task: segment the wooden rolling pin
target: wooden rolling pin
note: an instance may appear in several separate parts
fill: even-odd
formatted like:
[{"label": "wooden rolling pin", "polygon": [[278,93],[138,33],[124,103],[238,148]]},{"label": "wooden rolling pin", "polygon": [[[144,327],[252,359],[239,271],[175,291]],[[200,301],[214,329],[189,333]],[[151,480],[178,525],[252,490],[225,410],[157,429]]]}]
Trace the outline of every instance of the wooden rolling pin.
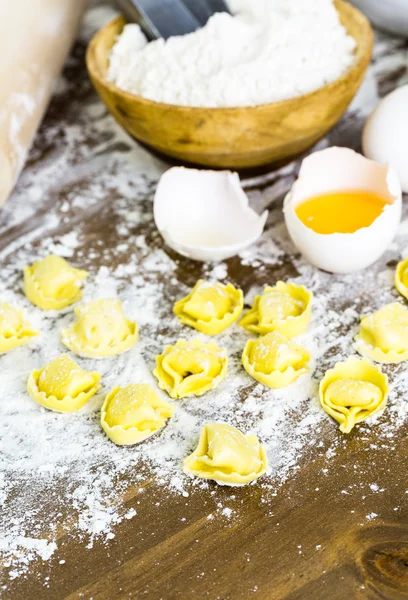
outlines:
[{"label": "wooden rolling pin", "polygon": [[47,106],[55,83],[72,43],[87,0],[13,0],[0,3],[0,206],[6,201],[24,164],[27,153]]}]

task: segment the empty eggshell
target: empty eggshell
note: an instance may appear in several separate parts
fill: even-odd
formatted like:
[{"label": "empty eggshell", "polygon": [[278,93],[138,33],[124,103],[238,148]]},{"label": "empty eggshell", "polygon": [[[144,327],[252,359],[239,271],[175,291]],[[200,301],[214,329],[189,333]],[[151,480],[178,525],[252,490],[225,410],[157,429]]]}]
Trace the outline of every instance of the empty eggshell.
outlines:
[{"label": "empty eggshell", "polygon": [[258,239],[262,234],[267,217],[267,210],[260,217],[249,205],[248,198],[241,186],[238,174],[227,171],[198,170],[181,167],[173,167],[163,174],[159,182],[154,199],[154,217],[156,225],[168,246],[184,256],[201,261],[223,260],[239,253]]},{"label": "empty eggshell", "polygon": [[[290,235],[295,246],[309,262],[324,270],[335,273],[350,273],[366,267],[373,263],[383,254],[395,236],[401,217],[402,194],[399,179],[394,169],[370,160],[348,148],[333,147],[312,154],[303,160],[298,178],[285,198],[284,207],[285,220]],[[370,226],[361,228],[353,233],[320,234],[305,225],[298,217],[295,211],[296,207],[308,198],[336,191],[354,191],[358,189],[376,193],[389,203]]]}]

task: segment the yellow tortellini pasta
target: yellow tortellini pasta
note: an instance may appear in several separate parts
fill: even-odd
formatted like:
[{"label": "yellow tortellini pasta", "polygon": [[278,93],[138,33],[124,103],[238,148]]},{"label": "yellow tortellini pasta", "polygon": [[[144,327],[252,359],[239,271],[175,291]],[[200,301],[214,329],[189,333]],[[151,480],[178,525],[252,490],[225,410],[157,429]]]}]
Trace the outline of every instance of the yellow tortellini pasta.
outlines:
[{"label": "yellow tortellini pasta", "polygon": [[298,286],[292,283],[285,283],[280,281],[273,287],[267,286],[264,290],[263,294],[255,297],[252,309],[249,310],[240,321],[240,325],[249,330],[258,334],[266,334],[276,330],[288,338],[292,338],[305,332],[307,328],[311,317],[312,295],[304,286]]},{"label": "yellow tortellini pasta", "polygon": [[65,259],[54,255],[50,255],[39,262],[35,262],[33,265],[24,267],[24,290],[27,297],[33,304],[44,310],[59,310],[74,303],[80,299],[82,295],[80,288],[80,282],[84,280],[88,275],[86,271],[71,267]]},{"label": "yellow tortellini pasta", "polygon": [[346,362],[337,363],[333,369],[327,371],[319,387],[320,402],[324,410],[340,423],[340,430],[345,433],[349,433],[356,424],[376,413],[383,409],[387,401],[388,391],[388,378],[381,370],[366,359],[359,359],[351,356]]},{"label": "yellow tortellini pasta", "polygon": [[308,351],[293,343],[280,333],[275,331],[247,342],[242,357],[243,365],[248,374],[258,381],[271,388],[279,388],[287,386],[300,376],[309,370],[308,364],[310,359],[310,355]]},{"label": "yellow tortellini pasta", "polygon": [[203,427],[196,450],[184,460],[183,469],[186,474],[190,476],[213,480],[222,485],[241,486],[255,480],[265,472],[268,466],[266,450],[260,443],[255,435],[245,435],[238,429],[229,425],[221,423],[211,423]]},{"label": "yellow tortellini pasta", "polygon": [[154,389],[149,384],[132,384],[122,388],[116,387],[107,395],[101,410],[101,425],[105,432],[112,441],[119,445],[128,445],[140,442],[160,430],[165,424],[167,419],[173,415],[175,407],[169,403],[162,400]]},{"label": "yellow tortellini pasta", "polygon": [[67,354],[63,354],[43,367],[42,369],[33,371],[29,378],[27,388],[33,399],[43,406],[49,409],[61,412],[73,412],[79,410],[100,388],[99,382],[101,375],[97,372],[91,372],[81,369]]},{"label": "yellow tortellini pasta", "polygon": [[225,349],[221,349],[213,342],[205,343],[198,339],[191,341],[180,340],[173,346],[167,346],[162,354],[156,358],[157,366],[154,373],[158,380],[159,387],[167,392],[171,398],[175,399],[193,395],[200,396],[209,390],[214,389],[225,377],[227,373],[228,359]]},{"label": "yellow tortellini pasta", "polygon": [[399,293],[407,299],[408,299],[408,257],[406,259],[398,263],[395,274],[395,286]]},{"label": "yellow tortellini pasta", "polygon": [[7,303],[0,303],[0,354],[5,353],[12,349],[25,344],[30,341],[30,339],[39,333],[33,329],[29,323],[25,321],[21,310],[19,310]]},{"label": "yellow tortellini pasta", "polygon": [[408,360],[408,309],[402,304],[396,302],[386,305],[377,311],[367,316],[362,317],[359,332],[355,339],[355,348],[360,354],[378,362],[385,363],[396,363]]},{"label": "yellow tortellini pasta", "polygon": [[223,285],[221,282],[210,283],[200,279],[189,294],[184,298],[175,303],[174,308],[174,312],[179,318],[181,322],[207,335],[215,335],[220,333],[232,324],[240,315],[243,309],[243,293],[240,289],[236,289],[232,284]]},{"label": "yellow tortellini pasta", "polygon": [[117,299],[100,299],[79,306],[74,310],[77,320],[70,328],[62,331],[62,343],[79,356],[97,358],[104,358],[125,352],[135,344],[138,338],[137,324],[127,319],[124,314],[121,302]]}]

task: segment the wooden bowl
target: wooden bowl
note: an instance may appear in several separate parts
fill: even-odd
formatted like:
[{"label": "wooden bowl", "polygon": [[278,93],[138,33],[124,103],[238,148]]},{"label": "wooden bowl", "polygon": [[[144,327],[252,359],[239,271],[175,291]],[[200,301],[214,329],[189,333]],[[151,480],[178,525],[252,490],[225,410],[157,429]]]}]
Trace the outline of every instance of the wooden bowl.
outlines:
[{"label": "wooden bowl", "polygon": [[295,98],[254,107],[216,108],[187,107],[155,102],[122,90],[106,80],[110,50],[125,24],[123,17],[116,18],[99,31],[90,42],[86,56],[87,67],[93,83],[101,98],[115,118],[128,133],[144,144],[162,153],[187,162],[218,168],[249,168],[286,160],[299,154],[313,145],[339,120],[359,88],[370,60],[373,42],[373,33],[367,18],[347,2],[336,0],[335,4],[342,23],[350,35],[354,37],[357,43],[355,59],[350,68],[334,82],[311,93]]}]

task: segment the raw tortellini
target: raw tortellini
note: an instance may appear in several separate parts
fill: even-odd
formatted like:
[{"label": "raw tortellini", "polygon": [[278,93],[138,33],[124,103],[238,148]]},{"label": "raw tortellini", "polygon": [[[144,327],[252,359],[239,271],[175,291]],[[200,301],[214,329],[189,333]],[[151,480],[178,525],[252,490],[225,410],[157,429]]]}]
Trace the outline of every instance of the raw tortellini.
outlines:
[{"label": "raw tortellini", "polygon": [[383,409],[386,403],[388,394],[388,378],[381,370],[366,359],[358,359],[352,356],[345,362],[336,364],[334,368],[327,371],[319,387],[320,402],[324,410],[340,423],[340,430],[345,433],[349,433],[356,424]]},{"label": "raw tortellini", "polygon": [[38,335],[38,332],[33,329],[29,323],[25,321],[21,310],[15,308],[7,303],[0,303],[0,354],[5,353],[12,349],[25,344],[34,336]]},{"label": "raw tortellini", "polygon": [[385,363],[395,363],[408,360],[408,308],[397,302],[386,305],[379,310],[367,316],[362,317],[359,332],[355,339],[355,348],[360,354],[378,362]]},{"label": "raw tortellini", "polygon": [[69,265],[65,259],[54,255],[50,255],[39,262],[35,262],[33,265],[24,267],[24,290],[27,297],[33,304],[44,310],[59,310],[78,301],[81,297],[80,282],[87,278],[87,271],[74,268]]},{"label": "raw tortellini", "polygon": [[218,282],[214,283],[210,283],[200,279],[189,294],[184,298],[175,303],[174,308],[174,312],[179,318],[181,322],[207,335],[215,335],[220,333],[232,324],[240,315],[243,309],[243,294],[241,290],[236,288],[231,284],[224,285]]},{"label": "raw tortellini", "polygon": [[32,398],[42,405],[49,409],[61,412],[73,412],[79,410],[100,388],[99,382],[101,375],[97,372],[91,372],[81,369],[67,354],[63,354],[43,367],[42,369],[33,371],[29,378],[27,388]]},{"label": "raw tortellini", "polygon": [[243,365],[248,374],[258,381],[271,388],[279,388],[287,386],[300,376],[308,371],[308,363],[310,359],[310,353],[289,340],[277,331],[259,337],[255,340],[248,340],[245,347],[242,357]]},{"label": "raw tortellini", "polygon": [[112,441],[119,445],[130,445],[141,441],[154,434],[164,426],[167,418],[171,417],[174,412],[175,407],[161,399],[152,387],[147,384],[132,384],[123,388],[115,387],[107,396],[101,409],[101,425],[105,432]]},{"label": "raw tortellini", "polygon": [[268,464],[265,448],[259,442],[255,435],[245,435],[235,427],[221,423],[212,423],[203,427],[196,450],[184,460],[183,469],[186,474],[205,479],[211,479],[222,485],[238,486],[243,485],[255,480],[266,471]]},{"label": "raw tortellini", "polygon": [[298,286],[292,283],[285,283],[280,281],[273,287],[267,286],[264,290],[263,294],[255,297],[252,309],[249,310],[240,321],[240,325],[245,328],[258,334],[266,334],[273,331],[278,331],[288,338],[292,338],[305,332],[310,321],[312,301],[312,293],[307,290],[304,286]]},{"label": "raw tortellini", "polygon": [[220,348],[213,342],[205,343],[198,339],[191,341],[180,340],[173,346],[167,346],[162,354],[155,359],[157,364],[154,374],[158,380],[159,387],[167,392],[172,399],[181,398],[192,395],[200,396],[209,390],[214,389],[226,377],[228,362],[226,351]]},{"label": "raw tortellini", "polygon": [[135,344],[138,338],[137,324],[127,319],[124,314],[121,302],[117,299],[103,299],[90,302],[77,307],[74,311],[78,321],[69,328],[62,331],[62,343],[79,356],[101,358],[112,356],[128,350]]},{"label": "raw tortellini", "polygon": [[408,257],[406,259],[398,263],[395,274],[395,286],[399,293],[407,299],[408,299]]}]

